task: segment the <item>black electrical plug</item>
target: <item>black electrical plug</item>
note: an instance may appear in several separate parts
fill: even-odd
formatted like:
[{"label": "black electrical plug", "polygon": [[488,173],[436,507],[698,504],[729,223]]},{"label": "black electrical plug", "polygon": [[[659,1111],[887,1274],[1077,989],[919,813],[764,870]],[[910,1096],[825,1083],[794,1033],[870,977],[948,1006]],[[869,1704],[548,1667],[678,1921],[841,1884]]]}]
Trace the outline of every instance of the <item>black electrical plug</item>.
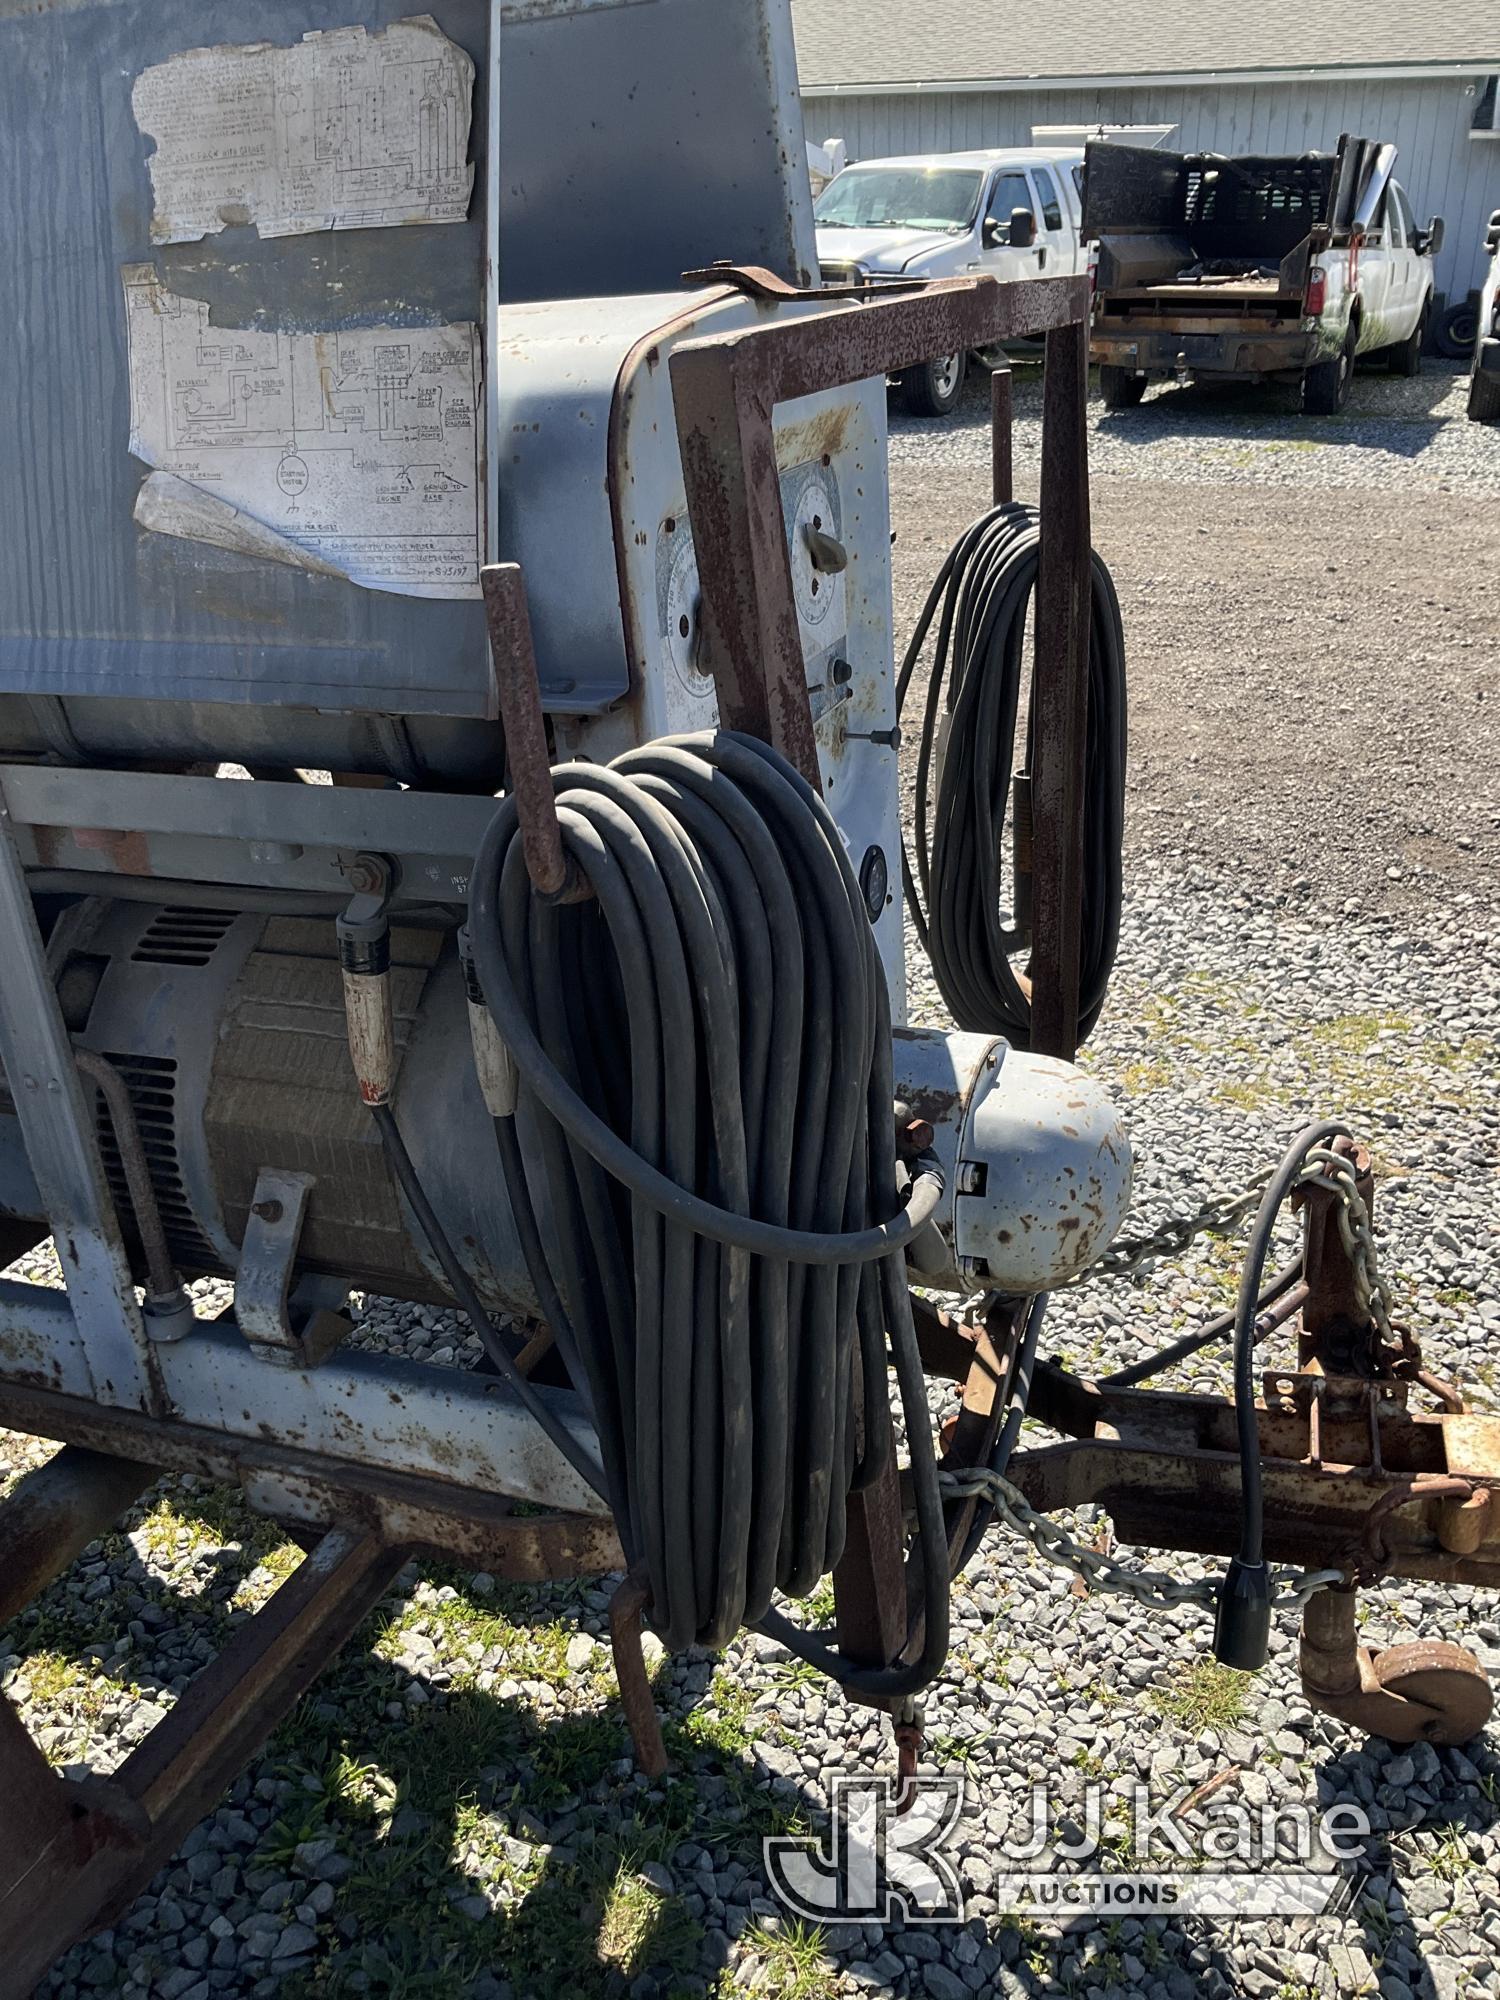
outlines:
[{"label": "black electrical plug", "polygon": [[1218,1662],[1242,1671],[1254,1672],[1264,1668],[1268,1657],[1271,1619],[1271,1578],[1266,1562],[1250,1563],[1237,1556],[1231,1562],[1221,1584],[1217,1600],[1213,1653]]}]

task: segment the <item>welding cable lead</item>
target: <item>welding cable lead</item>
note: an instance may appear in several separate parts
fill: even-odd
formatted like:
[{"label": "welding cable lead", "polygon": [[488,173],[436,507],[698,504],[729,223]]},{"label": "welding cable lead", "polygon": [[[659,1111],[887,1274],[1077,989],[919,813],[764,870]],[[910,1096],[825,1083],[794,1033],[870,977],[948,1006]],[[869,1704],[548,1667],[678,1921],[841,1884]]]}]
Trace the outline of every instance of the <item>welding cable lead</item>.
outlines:
[{"label": "welding cable lead", "polygon": [[806,1595],[843,1553],[848,1495],[889,1467],[894,1448],[887,1366],[894,1363],[906,1421],[916,1522],[913,1587],[922,1622],[919,1657],[891,1668],[859,1668],[799,1633],[822,1667],[873,1699],[916,1691],[947,1655],[948,1583],[941,1494],[902,1253],[942,1194],[936,1159],[919,1159],[905,1209],[898,1195],[889,999],[867,912],[836,825],[815,790],[765,744],[724,732],[650,743],[606,767],[571,763],[551,772],[564,848],[591,896],[563,905],[536,896],[527,874],[515,801],[500,802],[471,877],[470,945],[482,995],[521,1081],[516,1115],[495,1121],[512,1207],[538,1290],[550,1285],[580,1360],[623,1544],[648,1570],[652,1624],[671,1648],[724,1645],[742,1625],[775,1620],[774,1594]]},{"label": "welding cable lead", "polygon": [[[1024,641],[1040,560],[1040,519],[1036,509],[1008,502],[983,515],[960,537],[937,574],[898,673],[897,706],[902,713],[935,617],[939,621],[919,738],[911,844],[903,843],[903,875],[911,917],[956,1024],[967,1030],[1001,1035],[1020,1049],[1030,1047],[1031,991],[1010,960],[1030,939],[1002,929],[1002,847],[1012,788],[1012,764],[1024,670]],[[1080,975],[1080,1039],[1089,1033],[1102,1007],[1117,948],[1121,908],[1126,732],[1126,686],[1121,613],[1110,573],[1096,554],[1093,559],[1085,757],[1083,887]],[[1018,906],[1027,892],[1030,834],[1029,785],[1017,786],[1015,835]],[[1032,762],[1036,698],[1033,685],[1026,724],[1028,768]],[[1028,928],[1017,909],[1017,932]]]},{"label": "welding cable lead", "polygon": [[1272,1587],[1264,1552],[1264,1514],[1260,1435],[1254,1376],[1256,1328],[1265,1268],[1277,1215],[1299,1181],[1308,1153],[1336,1137],[1349,1137],[1348,1128],[1335,1120],[1309,1126],[1289,1148],[1268,1185],[1250,1232],[1236,1304],[1233,1337],[1233,1384],[1241,1480],[1241,1523],[1239,1551],[1229,1564],[1219,1590],[1213,1649],[1219,1662],[1243,1671],[1258,1671],[1268,1657]]}]

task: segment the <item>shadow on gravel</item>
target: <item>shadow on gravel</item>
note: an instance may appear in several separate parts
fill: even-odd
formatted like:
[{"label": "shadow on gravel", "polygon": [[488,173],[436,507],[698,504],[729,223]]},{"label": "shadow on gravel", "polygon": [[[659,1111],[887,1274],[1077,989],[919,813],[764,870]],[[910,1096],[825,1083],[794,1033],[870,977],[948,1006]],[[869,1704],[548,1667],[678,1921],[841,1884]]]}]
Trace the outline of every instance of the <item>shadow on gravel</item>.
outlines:
[{"label": "shadow on gravel", "polygon": [[[1448,425],[1463,418],[1455,396],[1467,371],[1459,364],[1429,358],[1418,378],[1393,378],[1379,361],[1367,363],[1357,371],[1346,410],[1334,417],[1304,417],[1297,387],[1278,384],[1209,385],[1195,382],[1153,388],[1140,406],[1125,411],[1105,411],[1099,399],[1096,378],[1091,378],[1089,417],[1098,436],[1112,445],[1150,450],[1171,439],[1216,442],[1245,449],[1306,450],[1310,457],[1319,446],[1349,445],[1415,461]],[[974,436],[989,429],[988,375],[972,368],[958,410],[947,419],[915,418],[904,412],[898,395],[890,401],[890,431],[893,438],[932,439]],[[1041,370],[1022,359],[1013,362],[1014,413],[1018,431],[1032,431],[1041,417]]]},{"label": "shadow on gravel", "polygon": [[1429,447],[1452,417],[1436,413],[1454,390],[1452,372],[1430,369],[1411,380],[1390,377],[1376,363],[1356,375],[1345,410],[1337,416],[1303,416],[1297,388],[1280,385],[1213,386],[1193,382],[1157,389],[1133,410],[1105,411],[1094,405],[1099,433],[1115,444],[1154,447],[1167,437],[1223,440],[1257,446],[1307,449],[1336,444],[1378,449],[1387,454],[1413,460]]},{"label": "shadow on gravel", "polygon": [[[1401,1826],[1372,1833],[1353,1879],[1347,1921],[1359,1926],[1364,1953],[1376,1972],[1393,1975],[1419,1997],[1453,1992],[1451,1971],[1446,1985],[1436,1978],[1426,1956],[1435,1939],[1450,1944],[1453,1958],[1465,1959],[1480,1950],[1473,1939],[1455,1934],[1468,1925],[1455,1911],[1465,1877],[1481,1875],[1485,1865],[1468,1855],[1467,1838],[1491,1829],[1500,1818],[1500,1804],[1489,1782],[1456,1782],[1445,1772],[1447,1796],[1436,1796],[1432,1785],[1392,1787],[1377,1780],[1409,1752],[1370,1736],[1361,1745],[1326,1759],[1317,1772],[1319,1801],[1326,1807],[1340,1801],[1378,1807],[1401,1816]],[[1396,1838],[1419,1834],[1430,1847],[1427,1871],[1402,1881],[1397,1874]],[[1462,1748],[1487,1745],[1486,1734]],[[1412,1908],[1413,1897],[1428,1898],[1423,1908]],[[1431,1746],[1416,1746],[1417,1756]]]}]

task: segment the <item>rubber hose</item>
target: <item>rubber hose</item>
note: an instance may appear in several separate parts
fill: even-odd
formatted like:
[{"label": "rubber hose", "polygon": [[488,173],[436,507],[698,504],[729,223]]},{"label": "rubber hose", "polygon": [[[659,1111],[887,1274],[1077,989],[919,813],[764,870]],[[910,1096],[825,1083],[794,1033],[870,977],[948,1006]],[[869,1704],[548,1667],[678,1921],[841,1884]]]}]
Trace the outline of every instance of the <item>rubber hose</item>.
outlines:
[{"label": "rubber hose", "polygon": [[1250,1233],[1236,1302],[1233,1335],[1233,1383],[1241,1481],[1241,1524],[1239,1562],[1253,1568],[1263,1563],[1263,1502],[1259,1428],[1254,1379],[1255,1330],[1271,1236],[1279,1211],[1298,1181],[1308,1151],[1336,1137],[1348,1137],[1348,1127],[1337,1121],[1326,1121],[1307,1127],[1287,1151],[1266,1189]]},{"label": "rubber hose", "polygon": [[[912,920],[953,1018],[963,1029],[1000,1035],[1018,1047],[1030,1046],[1031,998],[1012,963],[1000,911],[1009,900],[1002,878],[1003,835],[1011,809],[1012,765],[1024,670],[1026,624],[1038,574],[1039,516],[1033,508],[1010,502],[989,511],[965,531],[938,571],[900,668],[896,700],[902,712],[935,618],[938,626],[919,739],[911,847],[903,846],[903,873]],[[1079,1033],[1083,1039],[1098,1019],[1114,962],[1120,925],[1126,737],[1126,684],[1120,607],[1110,574],[1097,555],[1093,556],[1087,721]],[[1034,702],[1026,715],[1027,765],[1031,763],[1035,716]]]},{"label": "rubber hose", "polygon": [[[573,763],[551,772],[565,852],[594,895],[583,903],[547,903],[531,891],[513,799],[502,801],[474,862],[469,928],[478,982],[521,1079],[515,1135],[505,1134],[503,1161],[517,1211],[530,1218],[584,1375],[622,1538],[649,1570],[652,1624],[671,1648],[724,1645],[745,1623],[789,1631],[837,1679],[876,1698],[913,1692],[939,1669],[948,1647],[947,1563],[936,1462],[902,1253],[942,1194],[936,1160],[920,1160],[905,1210],[899,1205],[889,999],[866,908],[836,825],[820,797],[777,753],[753,739],[724,732],[656,741],[604,767]],[[774,1594],[805,1595],[842,1555],[848,1494],[886,1468],[893,1450],[887,1364],[894,1363],[905,1415],[916,1513],[922,1653],[910,1666],[858,1668],[771,1610]]]}]

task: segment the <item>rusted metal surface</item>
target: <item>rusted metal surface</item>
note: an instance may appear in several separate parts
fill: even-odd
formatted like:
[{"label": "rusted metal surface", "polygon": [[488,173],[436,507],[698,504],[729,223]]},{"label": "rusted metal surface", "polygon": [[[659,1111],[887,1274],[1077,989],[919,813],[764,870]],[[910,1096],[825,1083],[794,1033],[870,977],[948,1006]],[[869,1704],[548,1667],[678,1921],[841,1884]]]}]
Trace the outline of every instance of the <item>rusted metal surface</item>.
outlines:
[{"label": "rusted metal surface", "polygon": [[[951,1425],[944,1427],[941,1464],[944,1469],[967,1468],[985,1463],[990,1458],[1007,1407],[1026,1308],[1008,1301],[997,1301],[986,1315],[985,1325],[974,1329],[971,1361],[963,1382],[959,1410]],[[948,1548],[951,1571],[956,1571],[974,1524],[979,1501],[968,1497],[947,1509]]]},{"label": "rusted metal surface", "polygon": [[[1293,1208],[1302,1212],[1304,1281],[1307,1288],[1299,1355],[1302,1368],[1314,1367],[1327,1374],[1370,1375],[1379,1371],[1375,1327],[1360,1299],[1354,1266],[1344,1245],[1339,1226],[1339,1198],[1332,1183],[1305,1182],[1293,1194]],[[1335,1138],[1332,1149],[1352,1161],[1359,1194],[1373,1222],[1374,1184],[1370,1154],[1350,1138]]]},{"label": "rusted metal surface", "polygon": [[911,1293],[911,1302],[915,1329],[924,1373],[961,1383],[966,1378],[974,1356],[975,1330],[942,1310],[921,1294]]},{"label": "rusted metal surface", "polygon": [[768,324],[685,344],[671,356],[670,367],[689,513],[698,550],[703,598],[703,664],[715,679],[721,721],[770,741],[814,784],[820,780],[782,509],[771,415],[777,402],[889,374],[938,354],[981,346],[1079,321],[1086,310],[1086,284],[1070,277],[1003,286],[988,278],[947,280],[910,295],[872,297],[834,312]]},{"label": "rusted metal surface", "polygon": [[1087,340],[1081,319],[1047,333],[1041,470],[1039,571],[1036,594],[1035,745],[1032,778],[1032,1049],[1071,1062],[1078,1044],[1083,878],[1083,842],[1091,587],[1091,555],[1087,457]]},{"label": "rusted metal surface", "polygon": [[893,1453],[874,1482],[848,1497],[845,1549],[833,1572],[837,1641],[840,1655],[857,1665],[883,1667],[897,1659],[908,1638],[907,1582],[903,1560],[904,1534],[900,1482]]},{"label": "rusted metal surface", "polygon": [[[1360,1570],[1367,1560],[1383,1574],[1500,1587],[1500,1503],[1474,1497],[1500,1491],[1500,1417],[1408,1412],[1405,1383],[1270,1375],[1268,1402],[1257,1406],[1265,1497],[1265,1540],[1270,1560]],[[1221,1398],[1117,1388],[1081,1380],[1046,1362],[1037,1366],[1029,1407],[1032,1413],[1073,1441],[1016,1454],[1009,1473],[1033,1505],[1048,1512],[1098,1501],[1114,1516],[1121,1539],[1142,1546],[1231,1554],[1238,1540],[1240,1479],[1233,1404]]]},{"label": "rusted metal surface", "polygon": [[612,1520],[559,1511],[515,1516],[510,1500],[461,1482],[422,1477],[172,1420],[158,1420],[48,1391],[21,1389],[7,1382],[0,1397],[0,1421],[11,1427],[159,1467],[240,1485],[250,1506],[287,1524],[322,1526],[353,1522],[389,1541],[468,1564],[509,1580],[540,1581],[606,1573],[623,1568],[623,1557]]},{"label": "rusted metal surface", "polygon": [[611,1596],[609,1610],[611,1645],[616,1675],[637,1761],[645,1777],[656,1778],[667,1772],[669,1762],[642,1649],[643,1615],[650,1600],[646,1569],[638,1565],[627,1573]]},{"label": "rusted metal surface", "polygon": [[1266,327],[1264,320],[1228,321],[1181,316],[1170,321],[1096,321],[1090,343],[1090,359],[1097,364],[1142,371],[1173,373],[1181,366],[1194,373],[1256,376],[1302,372],[1317,356],[1317,339],[1294,325],[1282,331]]},{"label": "rusted metal surface", "polygon": [[1494,1705],[1484,1668],[1469,1650],[1442,1640],[1422,1640],[1375,1652],[1359,1643],[1356,1624],[1356,1593],[1352,1588],[1321,1591],[1305,1608],[1299,1651],[1299,1664],[1304,1693],[1313,1708],[1394,1742],[1464,1743],[1484,1729]]},{"label": "rusted metal surface", "polygon": [[404,1562],[406,1553],[360,1533],[334,1531],[326,1535],[263,1609],[238,1630],[222,1653],[191,1682],[167,1717],[151,1731],[110,1779],[84,1787],[51,1774],[7,1702],[0,1710],[0,1781],[8,1806],[0,1821],[0,1953],[6,1994],[27,1994],[72,1939],[111,1920],[151,1878],[376,1603]]},{"label": "rusted metal surface", "polygon": [[0,1506],[0,1626],[6,1625],[94,1540],[109,1529],[159,1475],[156,1466],[68,1445],[42,1465],[26,1473]]},{"label": "rusted metal surface", "polygon": [[527,871],[538,894],[550,900],[562,900],[573,882],[558,821],[523,574],[518,564],[490,564],[480,572],[505,742],[510,787],[516,799]]},{"label": "rusted metal surface", "polygon": [[1010,367],[992,370],[990,383],[992,499],[995,505],[1009,504],[1014,496],[1013,463],[1013,384]]}]

